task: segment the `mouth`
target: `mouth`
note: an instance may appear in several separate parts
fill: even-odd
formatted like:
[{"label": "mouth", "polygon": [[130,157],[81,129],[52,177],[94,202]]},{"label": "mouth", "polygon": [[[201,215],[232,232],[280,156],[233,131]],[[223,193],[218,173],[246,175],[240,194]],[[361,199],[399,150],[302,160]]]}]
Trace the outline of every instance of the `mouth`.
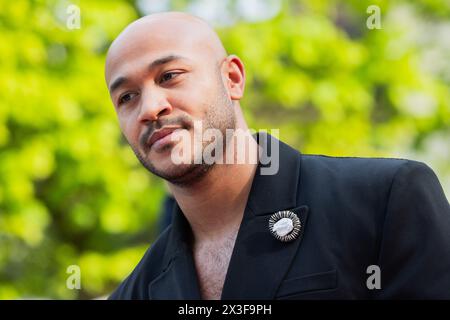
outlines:
[{"label": "mouth", "polygon": [[182,128],[178,127],[164,127],[161,129],[156,131],[150,136],[148,141],[147,144],[149,148],[165,145],[165,144],[170,142],[170,135],[175,131]]}]

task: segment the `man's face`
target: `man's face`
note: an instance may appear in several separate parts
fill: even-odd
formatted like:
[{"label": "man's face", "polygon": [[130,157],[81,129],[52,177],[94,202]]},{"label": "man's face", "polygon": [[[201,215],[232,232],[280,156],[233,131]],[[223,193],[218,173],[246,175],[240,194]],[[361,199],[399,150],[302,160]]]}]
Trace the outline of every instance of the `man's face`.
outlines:
[{"label": "man's face", "polygon": [[[194,141],[194,121],[202,121],[202,131],[211,128],[219,129],[225,137],[225,129],[235,129],[235,115],[232,102],[223,83],[221,74],[222,60],[215,59],[209,52],[207,44],[191,43],[185,38],[180,38],[175,29],[170,32],[151,30],[147,31],[137,30],[123,34],[122,38],[110,51],[106,66],[106,77],[111,98],[118,116],[121,130],[141,163],[151,172],[175,184],[187,183],[206,173],[211,166],[204,163],[199,164],[193,159],[201,159],[204,146],[207,142],[200,148],[191,147],[192,161],[187,164],[175,165],[171,159],[171,151],[178,142],[172,142],[170,136],[151,144],[151,135],[161,129],[186,130]],[[183,145],[176,148],[187,148]],[[201,135],[203,131],[195,133]]]}]

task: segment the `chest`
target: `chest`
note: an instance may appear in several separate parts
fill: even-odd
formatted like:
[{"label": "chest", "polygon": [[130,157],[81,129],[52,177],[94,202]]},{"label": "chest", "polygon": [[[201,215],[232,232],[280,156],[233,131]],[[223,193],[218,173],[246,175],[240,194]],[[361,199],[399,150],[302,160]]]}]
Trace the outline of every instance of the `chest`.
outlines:
[{"label": "chest", "polygon": [[235,236],[226,239],[220,242],[205,244],[199,246],[195,248],[193,253],[199,286],[201,295],[203,299],[216,300],[220,300],[226,275],[233,250],[235,241]]}]

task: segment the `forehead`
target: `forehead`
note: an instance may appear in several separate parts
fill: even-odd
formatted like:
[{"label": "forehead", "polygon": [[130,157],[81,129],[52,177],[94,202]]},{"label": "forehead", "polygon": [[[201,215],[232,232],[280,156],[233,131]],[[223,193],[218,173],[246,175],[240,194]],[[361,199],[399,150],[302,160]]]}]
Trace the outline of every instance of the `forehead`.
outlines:
[{"label": "forehead", "polygon": [[105,76],[108,83],[114,77],[124,70],[139,65],[147,65],[152,61],[168,55],[173,55],[185,57],[192,62],[204,62],[209,59],[213,59],[210,46],[207,40],[199,29],[182,23],[173,22],[164,24],[147,23],[134,26],[126,30],[114,41],[109,50],[105,66]]}]

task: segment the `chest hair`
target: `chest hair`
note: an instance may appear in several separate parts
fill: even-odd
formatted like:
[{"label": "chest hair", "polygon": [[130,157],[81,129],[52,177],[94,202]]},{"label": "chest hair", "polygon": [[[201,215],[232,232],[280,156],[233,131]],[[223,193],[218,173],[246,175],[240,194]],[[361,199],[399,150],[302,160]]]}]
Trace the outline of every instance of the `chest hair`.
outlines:
[{"label": "chest hair", "polygon": [[236,238],[236,233],[234,235],[227,237],[223,240],[218,242],[213,242],[196,246],[194,246],[194,253],[193,253],[202,299],[219,300],[221,296],[225,279]]}]

